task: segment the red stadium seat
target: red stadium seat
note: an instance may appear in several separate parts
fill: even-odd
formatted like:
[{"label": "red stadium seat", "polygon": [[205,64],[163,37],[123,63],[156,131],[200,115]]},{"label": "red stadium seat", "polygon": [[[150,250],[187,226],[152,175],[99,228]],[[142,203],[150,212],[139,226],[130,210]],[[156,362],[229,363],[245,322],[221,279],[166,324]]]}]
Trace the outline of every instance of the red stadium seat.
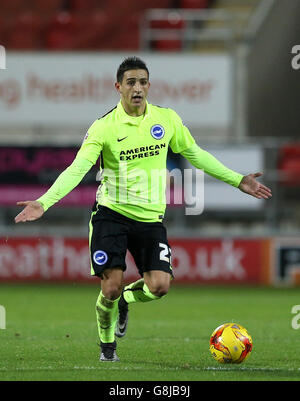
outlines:
[{"label": "red stadium seat", "polygon": [[284,145],[285,146],[281,147],[279,154],[281,159],[282,158],[289,158],[298,157],[300,160],[300,143],[296,143],[292,144]]},{"label": "red stadium seat", "polygon": [[26,3],[26,0],[1,0],[0,3],[0,11],[1,15],[4,15],[9,13],[14,14],[24,11],[28,7]]},{"label": "red stadium seat", "polygon": [[149,0],[139,1],[139,2],[136,0],[136,2],[141,4],[142,6],[143,4],[143,8],[148,9],[159,9],[172,8],[174,1],[172,0]]},{"label": "red stadium seat", "polygon": [[106,38],[110,38],[108,29],[111,25],[111,21],[107,17],[106,12],[98,11],[88,14],[61,12],[55,15],[52,19],[48,27],[45,37],[45,45],[48,50],[68,50],[77,49],[92,50],[101,48],[101,44],[105,42]]},{"label": "red stadium seat", "polygon": [[76,44],[79,21],[77,17],[70,13],[66,12],[59,12],[53,16],[50,22],[45,35],[45,47],[49,50],[70,50],[76,48]]},{"label": "red stadium seat", "polygon": [[177,51],[181,50],[182,46],[181,33],[185,26],[185,22],[177,12],[172,12],[172,10],[169,14],[167,19],[157,20],[153,20],[150,24],[151,28],[162,30],[166,30],[166,34],[171,35],[170,37],[164,37],[164,35],[160,38],[153,40],[152,44],[152,48],[156,50],[163,51]]},{"label": "red stadium seat", "polygon": [[38,40],[36,36],[33,32],[29,31],[26,32],[26,35],[24,35],[23,31],[18,30],[16,31],[12,31],[8,36],[6,44],[7,49],[12,50],[33,50],[38,48]]},{"label": "red stadium seat", "polygon": [[102,50],[106,50],[139,49],[139,15],[135,13],[124,18],[124,14],[116,14],[114,10],[107,8],[105,12],[98,10],[98,13],[91,13],[89,24],[88,32],[91,36],[89,49],[92,45],[92,49]]},{"label": "red stadium seat", "polygon": [[5,46],[6,44],[6,19],[0,16],[0,44]]},{"label": "red stadium seat", "polygon": [[77,41],[76,48],[81,49],[93,50],[94,49],[101,49],[106,42],[107,38],[111,37],[110,33],[111,21],[105,12],[99,10],[89,13],[91,14],[82,14],[79,30],[77,34],[78,39]]},{"label": "red stadium seat", "polygon": [[41,46],[41,31],[43,24],[43,22],[40,16],[31,12],[26,12],[26,13],[18,15],[12,22],[9,26],[9,31],[7,34],[7,40],[6,45],[8,49],[28,50],[40,48]]},{"label": "red stadium seat", "polygon": [[152,48],[158,51],[169,51],[167,52],[176,51],[180,51],[182,48],[182,41],[180,40],[167,40],[161,39],[163,40],[157,40],[152,42]]},{"label": "red stadium seat", "polygon": [[115,0],[112,2],[107,2],[111,4],[110,5],[109,7],[115,7],[115,3],[119,1],[120,3],[124,3],[127,7],[125,8],[132,10],[134,11],[132,12],[139,12],[148,9],[161,9],[172,8],[173,2],[173,0],[130,0],[132,1],[126,3],[122,0]]},{"label": "red stadium seat", "polygon": [[89,13],[97,9],[101,3],[99,0],[69,0],[69,7],[71,12],[84,12]]},{"label": "red stadium seat", "polygon": [[63,0],[31,0],[33,10],[46,14],[61,10],[63,8],[64,2]]},{"label": "red stadium seat", "polygon": [[180,8],[189,9],[200,9],[208,7],[209,3],[209,1],[207,0],[181,0],[180,3]]},{"label": "red stadium seat", "polygon": [[278,169],[282,176],[282,179],[280,180],[281,184],[289,186],[300,186],[300,143],[294,143],[296,144],[291,144],[283,146],[279,152]]},{"label": "red stadium seat", "polygon": [[150,23],[151,28],[160,29],[165,29],[178,30],[183,29],[185,25],[185,21],[181,18],[180,14],[174,11],[170,11],[167,17],[167,18],[156,20],[152,20]]},{"label": "red stadium seat", "polygon": [[15,29],[18,27],[24,29],[30,29],[30,28],[36,31],[38,31],[42,28],[44,21],[42,17],[38,14],[31,11],[30,11],[23,13],[16,16],[13,23],[13,28]]},{"label": "red stadium seat", "polygon": [[105,11],[109,13],[112,11],[115,16],[122,16],[122,22],[124,22],[128,16],[129,17],[134,14],[142,12],[148,9],[159,8],[159,9],[164,8],[169,8],[172,6],[173,0],[131,0],[127,2],[123,0],[114,0],[112,1],[106,1],[103,6]]},{"label": "red stadium seat", "polygon": [[122,28],[117,36],[115,46],[115,50],[139,50],[140,46],[140,14],[133,14],[126,19],[122,25]]}]

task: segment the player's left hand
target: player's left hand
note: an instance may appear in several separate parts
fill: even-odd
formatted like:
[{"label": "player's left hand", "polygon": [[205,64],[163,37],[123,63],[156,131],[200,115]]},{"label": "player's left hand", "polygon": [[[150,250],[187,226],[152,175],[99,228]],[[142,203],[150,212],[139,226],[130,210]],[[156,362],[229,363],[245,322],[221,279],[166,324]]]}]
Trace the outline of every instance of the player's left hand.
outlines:
[{"label": "player's left hand", "polygon": [[272,195],[271,189],[260,183],[255,179],[263,175],[263,173],[259,172],[257,172],[257,173],[244,176],[238,188],[242,191],[259,199],[269,199]]}]

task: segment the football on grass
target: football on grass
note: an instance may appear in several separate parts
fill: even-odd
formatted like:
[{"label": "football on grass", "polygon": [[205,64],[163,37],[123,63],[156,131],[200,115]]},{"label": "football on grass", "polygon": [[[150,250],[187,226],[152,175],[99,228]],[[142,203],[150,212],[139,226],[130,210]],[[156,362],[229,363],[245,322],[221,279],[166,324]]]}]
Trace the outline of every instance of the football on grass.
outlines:
[{"label": "football on grass", "polygon": [[214,330],[211,336],[210,341],[210,351],[215,360],[221,363],[240,363],[246,360],[249,356],[252,350],[252,339],[250,335],[244,327],[238,324],[234,323],[227,323],[221,325]]}]

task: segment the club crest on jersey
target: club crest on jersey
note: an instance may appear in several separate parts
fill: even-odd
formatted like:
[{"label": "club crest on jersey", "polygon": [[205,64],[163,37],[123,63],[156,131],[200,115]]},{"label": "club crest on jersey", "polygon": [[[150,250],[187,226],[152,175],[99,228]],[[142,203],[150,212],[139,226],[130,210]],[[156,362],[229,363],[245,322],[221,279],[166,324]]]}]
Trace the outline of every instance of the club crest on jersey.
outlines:
[{"label": "club crest on jersey", "polygon": [[158,140],[163,138],[165,134],[165,131],[163,127],[159,124],[156,124],[152,126],[150,132],[153,138]]},{"label": "club crest on jersey", "polygon": [[94,252],[93,257],[94,262],[98,265],[102,265],[106,263],[108,259],[107,253],[101,250],[98,250]]}]

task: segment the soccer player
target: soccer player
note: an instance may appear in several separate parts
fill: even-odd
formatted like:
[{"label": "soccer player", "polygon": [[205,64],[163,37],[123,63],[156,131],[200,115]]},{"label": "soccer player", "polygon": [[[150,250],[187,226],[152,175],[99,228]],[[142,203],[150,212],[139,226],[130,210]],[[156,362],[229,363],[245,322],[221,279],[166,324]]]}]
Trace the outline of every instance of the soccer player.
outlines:
[{"label": "soccer player", "polygon": [[[168,293],[172,276],[171,256],[165,227],[162,223],[166,206],[165,193],[167,151],[169,146],[173,152],[182,154],[195,167],[259,199],[268,199],[271,195],[271,190],[256,180],[262,173],[251,174],[244,176],[227,168],[209,153],[200,148],[175,111],[150,104],[146,100],[150,85],[148,68],[142,60],[136,57],[129,57],[122,62],[118,69],[115,87],[120,95],[120,101],[116,107],[91,125],[73,163],[61,174],[47,192],[36,201],[23,201],[16,204],[26,207],[15,217],[15,223],[37,220],[54,204],[76,187],[100,156],[101,160],[102,181],[98,189],[89,225],[90,230],[89,239],[91,263],[91,274],[101,278],[101,290],[96,303],[97,326],[100,339],[100,361],[118,361],[115,336],[121,337],[125,336],[128,319],[128,305],[137,302],[148,302],[160,299]],[[126,268],[125,258],[128,249],[131,253],[142,278],[124,287],[123,274]],[[163,172],[161,181],[151,182],[151,174],[154,170]],[[153,191],[159,196],[153,197]]]}]

